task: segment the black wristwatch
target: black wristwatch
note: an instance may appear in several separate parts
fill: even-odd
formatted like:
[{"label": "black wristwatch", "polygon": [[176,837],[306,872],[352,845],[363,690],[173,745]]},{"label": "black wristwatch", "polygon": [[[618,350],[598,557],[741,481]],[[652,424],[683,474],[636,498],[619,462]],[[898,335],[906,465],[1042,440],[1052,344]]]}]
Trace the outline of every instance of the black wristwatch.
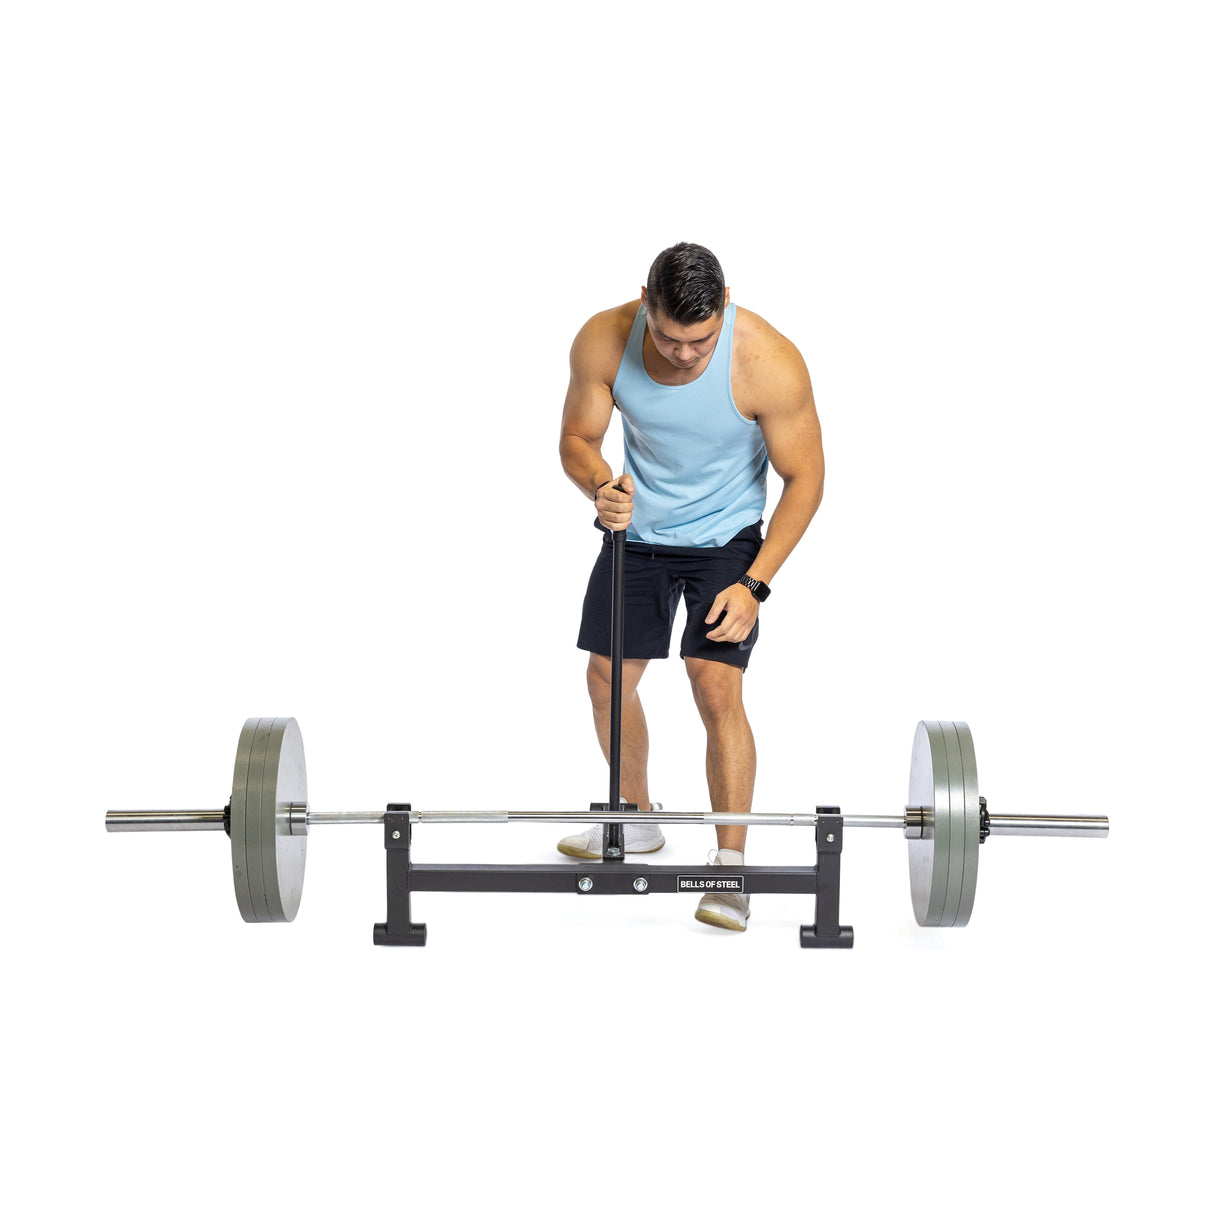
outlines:
[{"label": "black wristwatch", "polygon": [[738,579],[738,583],[749,589],[758,602],[765,602],[768,598],[770,594],[770,587],[765,583],[756,579],[744,575]]}]

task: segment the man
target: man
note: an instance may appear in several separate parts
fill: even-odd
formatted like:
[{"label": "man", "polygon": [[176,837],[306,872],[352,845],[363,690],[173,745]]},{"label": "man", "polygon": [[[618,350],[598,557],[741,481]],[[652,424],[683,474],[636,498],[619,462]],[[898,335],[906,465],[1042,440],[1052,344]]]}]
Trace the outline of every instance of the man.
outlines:
[{"label": "man", "polygon": [[[718,259],[702,246],[680,243],[658,255],[639,299],[591,317],[574,340],[560,442],[563,469],[596,508],[596,525],[606,532],[627,529],[620,793],[642,811],[651,809],[647,779],[648,732],[637,688],[650,659],[667,657],[676,603],[685,597],[688,618],[679,647],[707,736],[707,779],[714,812],[749,813],[756,769],[754,740],[742,702],[743,676],[758,636],[758,614],[773,579],[808,527],[821,501],[824,469],[820,432],[809,375],[799,351],[761,317],[732,305]],[[587,677],[596,728],[605,756],[609,751],[611,536],[607,533],[588,585],[578,645],[590,653]],[[695,918],[708,924],[742,932],[750,915],[748,895],[712,893],[702,897]],[[717,865],[743,865],[746,827],[717,826]],[[615,406],[622,415],[625,451],[623,472],[616,476],[600,451]],[[665,845],[659,824],[626,824],[625,852],[645,854]],[[562,854],[595,859],[601,855],[601,826],[560,842]],[[765,538],[761,531],[769,462],[784,483]]]}]

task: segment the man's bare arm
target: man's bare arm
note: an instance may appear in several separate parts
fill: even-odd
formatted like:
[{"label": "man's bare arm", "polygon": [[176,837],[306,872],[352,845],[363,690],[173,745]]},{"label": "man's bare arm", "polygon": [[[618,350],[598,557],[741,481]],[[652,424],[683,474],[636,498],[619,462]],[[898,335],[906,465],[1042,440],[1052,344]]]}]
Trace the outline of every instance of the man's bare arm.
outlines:
[{"label": "man's bare arm", "polygon": [[618,327],[612,313],[602,313],[590,319],[576,337],[570,355],[570,379],[561,423],[560,456],[564,471],[585,496],[595,501],[600,520],[609,530],[625,529],[631,520],[633,487],[630,476],[620,479],[621,490],[609,483],[596,495],[596,490],[614,479],[613,471],[602,455],[602,442],[610,424],[613,407],[611,385],[622,351],[618,339]]},{"label": "man's bare arm", "polygon": [[824,481],[824,462],[821,433],[809,373],[798,350],[782,337],[780,354],[767,365],[756,415],[767,447],[771,466],[783,482],[782,492],[770,520],[764,542],[748,574],[769,584],[804,534],[822,501]]},{"label": "man's bare arm", "polygon": [[[806,531],[821,501],[824,481],[824,463],[820,429],[809,374],[797,347],[755,316],[759,332],[744,365],[738,403],[744,412],[753,411],[763,435],[772,467],[783,481],[781,496],[772,515],[761,549],[747,572],[750,577],[769,584]],[[722,591],[714,601],[705,622],[717,626],[706,635],[713,641],[741,642],[752,632],[760,607],[747,588],[737,584]]]}]

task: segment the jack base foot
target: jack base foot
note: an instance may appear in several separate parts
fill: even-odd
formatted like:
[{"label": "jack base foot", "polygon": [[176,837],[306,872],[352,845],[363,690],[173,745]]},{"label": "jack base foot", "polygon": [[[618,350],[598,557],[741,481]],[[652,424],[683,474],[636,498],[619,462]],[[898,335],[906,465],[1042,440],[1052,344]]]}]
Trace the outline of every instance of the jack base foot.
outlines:
[{"label": "jack base foot", "polygon": [[403,932],[398,931],[389,933],[387,923],[379,923],[374,926],[373,941],[375,945],[412,946],[424,946],[426,942],[426,924],[410,924],[408,930]]},{"label": "jack base foot", "polygon": [[851,949],[854,945],[854,935],[852,926],[840,926],[839,935],[834,937],[819,937],[816,933],[816,925],[803,925],[800,930],[800,943],[802,948],[835,949]]}]

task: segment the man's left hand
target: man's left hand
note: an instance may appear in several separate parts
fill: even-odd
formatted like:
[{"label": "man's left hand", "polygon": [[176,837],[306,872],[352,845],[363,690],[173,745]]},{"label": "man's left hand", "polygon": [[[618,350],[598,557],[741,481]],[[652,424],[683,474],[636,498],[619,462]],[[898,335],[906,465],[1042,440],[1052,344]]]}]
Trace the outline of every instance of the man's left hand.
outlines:
[{"label": "man's left hand", "polygon": [[740,584],[733,584],[718,594],[705,620],[707,625],[718,625],[707,633],[707,639],[717,642],[741,643],[749,636],[755,625],[759,612],[759,604],[748,588]]}]

